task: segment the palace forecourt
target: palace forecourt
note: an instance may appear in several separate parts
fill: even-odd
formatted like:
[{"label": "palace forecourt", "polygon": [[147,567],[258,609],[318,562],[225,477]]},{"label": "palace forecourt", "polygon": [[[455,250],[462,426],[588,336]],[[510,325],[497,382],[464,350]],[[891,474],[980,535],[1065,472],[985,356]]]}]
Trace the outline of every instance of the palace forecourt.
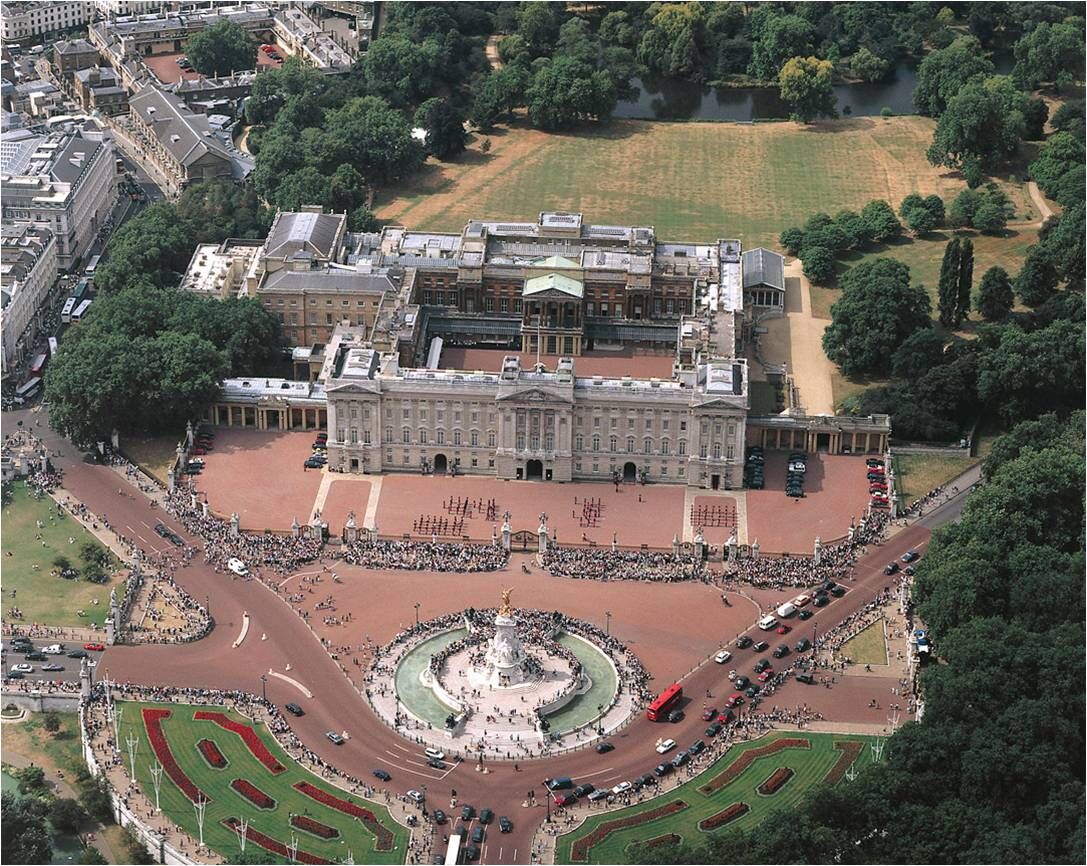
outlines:
[{"label": "palace forecourt", "polygon": [[[198,249],[182,286],[212,294],[256,298],[280,320],[293,349],[295,379],[229,379],[203,419],[214,424],[265,430],[327,430],[328,471],[349,474],[415,473],[490,476],[507,480],[655,482],[715,489],[740,489],[747,447],[833,453],[883,453],[891,430],[887,416],[809,416],[795,403],[775,415],[752,415],[750,356],[755,349],[761,320],[782,314],[785,292],[782,255],[766,249],[742,251],[740,241],[659,242],[653,228],[587,225],[580,214],[542,213],[536,222],[471,221],[460,234],[423,233],[392,225],[377,233],[348,233],[343,215],[307,211],[278,214],[265,240],[229,240],[217,249]],[[788,394],[788,372],[775,372]]]}]

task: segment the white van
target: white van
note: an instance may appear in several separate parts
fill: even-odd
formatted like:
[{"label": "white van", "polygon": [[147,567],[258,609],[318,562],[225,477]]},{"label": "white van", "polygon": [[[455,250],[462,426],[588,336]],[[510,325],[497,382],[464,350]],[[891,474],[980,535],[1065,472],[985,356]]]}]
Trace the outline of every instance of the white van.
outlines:
[{"label": "white van", "polygon": [[64,647],[60,644],[55,644],[44,647],[42,650],[43,653],[49,655],[60,655],[65,652]]},{"label": "white van", "polygon": [[235,557],[228,560],[228,569],[236,575],[245,577],[249,573],[247,568],[243,562]]},{"label": "white van", "polygon": [[786,618],[790,617],[796,614],[797,610],[796,606],[790,602],[786,602],[777,608],[776,612],[779,617]]},{"label": "white van", "polygon": [[776,618],[771,615],[767,615],[758,620],[758,626],[761,630],[768,631],[772,630],[778,625]]}]

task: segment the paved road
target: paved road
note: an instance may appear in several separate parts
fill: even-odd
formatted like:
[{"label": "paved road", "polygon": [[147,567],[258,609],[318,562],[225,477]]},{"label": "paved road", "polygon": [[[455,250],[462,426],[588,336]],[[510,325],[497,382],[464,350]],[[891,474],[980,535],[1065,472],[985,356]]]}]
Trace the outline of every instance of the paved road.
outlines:
[{"label": "paved road", "polygon": [[[639,718],[613,740],[616,750],[603,756],[589,750],[532,762],[492,764],[486,776],[465,764],[446,772],[426,767],[420,747],[401,738],[380,722],[308,628],[284,601],[258,583],[233,580],[202,564],[198,560],[177,573],[177,579],[196,598],[208,598],[217,626],[209,637],[195,644],[108,648],[99,665],[98,674],[108,673],[111,679],[156,685],[243,689],[259,693],[261,673],[284,671],[315,694],[307,701],[290,681],[270,676],[266,695],[278,703],[299,702],[307,714],[291,723],[302,740],[323,758],[357,777],[368,778],[375,767],[387,768],[394,778],[388,787],[399,794],[410,788],[425,790],[430,808],[447,808],[451,789],[456,789],[460,803],[489,808],[514,820],[514,833],[501,836],[493,825],[482,858],[487,863],[527,862],[531,836],[545,814],[542,806],[530,810],[520,806],[528,789],[542,793],[542,778],[559,775],[609,786],[651,770],[659,761],[652,744],[664,735],[686,744],[703,736],[704,725],[692,704],[687,720],[675,725],[661,725]],[[146,549],[163,549],[167,544],[150,530],[162,513],[149,511],[141,494],[133,488],[133,498],[117,495],[118,475],[108,468],[83,464],[71,445],[61,447],[66,489]],[[888,583],[882,568],[909,548],[925,549],[932,527],[957,516],[962,504],[953,501],[874,549],[857,564],[856,577],[846,595],[820,610],[806,624],[826,630],[863,606]],[[726,668],[749,669],[758,656],[750,650],[734,650],[734,660],[726,667],[707,662],[683,681],[687,696],[730,690]],[[804,702],[806,686],[792,681],[779,689],[772,700],[782,707]],[[237,650],[231,645],[239,633],[243,612],[250,616],[249,636]],[[327,730],[347,731],[351,737],[340,747],[323,737]],[[200,545],[175,520],[165,521],[191,544]],[[366,629],[361,610],[358,631]]]}]

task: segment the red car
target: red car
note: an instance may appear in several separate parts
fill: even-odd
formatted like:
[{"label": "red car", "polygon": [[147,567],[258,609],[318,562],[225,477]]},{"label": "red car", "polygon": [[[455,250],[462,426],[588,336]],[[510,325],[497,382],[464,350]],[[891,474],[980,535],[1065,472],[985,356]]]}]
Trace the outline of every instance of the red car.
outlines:
[{"label": "red car", "polygon": [[717,717],[717,721],[722,724],[726,724],[733,721],[735,717],[733,710],[726,708]]},{"label": "red car", "polygon": [[744,702],[744,697],[739,693],[733,693],[730,697],[727,702],[727,707],[736,707]]},{"label": "red car", "polygon": [[759,674],[757,678],[760,682],[765,683],[769,681],[774,674],[773,668],[768,668]]},{"label": "red car", "polygon": [[791,630],[791,626],[783,623],[777,627],[776,632],[777,634],[782,635],[789,633]]},{"label": "red car", "polygon": [[103,644],[99,643],[91,643],[89,642],[84,644],[83,649],[89,651],[104,651],[105,648]]},{"label": "red car", "polygon": [[708,721],[714,718],[717,713],[717,708],[710,707],[703,711],[701,718],[705,721]]}]

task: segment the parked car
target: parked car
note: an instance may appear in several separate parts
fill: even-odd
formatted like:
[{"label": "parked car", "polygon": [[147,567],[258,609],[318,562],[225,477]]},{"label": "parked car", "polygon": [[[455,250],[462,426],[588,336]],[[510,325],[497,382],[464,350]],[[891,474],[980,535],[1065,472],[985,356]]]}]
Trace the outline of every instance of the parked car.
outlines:
[{"label": "parked car", "polygon": [[812,611],[808,609],[802,609],[798,614],[798,618],[801,620],[806,620],[812,617],[813,615]]},{"label": "parked car", "polygon": [[247,576],[249,573],[247,566],[240,559],[232,557],[227,561],[228,569],[237,576]]},{"label": "parked car", "polygon": [[842,597],[846,591],[844,587],[840,585],[836,585],[830,589],[830,594],[836,597]]},{"label": "parked car", "polygon": [[436,809],[433,813],[434,824],[443,825],[448,821],[448,817],[444,811],[440,809]]},{"label": "parked car", "polygon": [[513,825],[510,819],[505,816],[501,816],[498,821],[498,825],[501,833],[508,833],[512,831]]},{"label": "parked car", "polygon": [[750,681],[748,677],[744,676],[738,676],[733,682],[734,686],[737,690],[741,690],[747,687]]},{"label": "parked car", "polygon": [[681,751],[674,756],[671,761],[671,764],[674,769],[678,769],[690,761],[690,756],[687,751]]},{"label": "parked car", "polygon": [[758,660],[754,666],[755,673],[759,673],[769,667],[770,667],[770,663],[767,659],[763,658]]},{"label": "parked car", "polygon": [[658,754],[664,754],[676,747],[676,740],[669,738],[658,742],[655,748]]},{"label": "parked car", "polygon": [[425,756],[428,758],[434,758],[442,761],[445,757],[444,753],[440,748],[432,747],[427,747],[425,750]]},{"label": "parked car", "polygon": [[677,723],[682,721],[685,716],[684,710],[677,709],[669,712],[668,717],[668,723]]},{"label": "parked car", "polygon": [[103,644],[99,643],[89,642],[84,644],[83,649],[89,651],[104,651],[105,648]]},{"label": "parked car", "polygon": [[43,652],[32,650],[24,654],[24,658],[29,661],[47,661],[48,657]]},{"label": "parked car", "polygon": [[467,822],[472,820],[475,814],[475,811],[473,806],[469,804],[465,804],[462,809],[461,816],[461,820]]},{"label": "parked car", "polygon": [[821,607],[825,606],[829,603],[830,599],[825,593],[820,593],[815,596],[814,602],[813,602],[816,607]]},{"label": "parked car", "polygon": [[70,651],[66,654],[68,658],[78,659],[87,658],[88,654],[85,650],[79,649]]},{"label": "parked car", "polygon": [[790,653],[790,649],[787,645],[783,644],[775,648],[773,652],[773,656],[778,659],[782,658]]},{"label": "parked car", "polygon": [[773,676],[774,672],[772,668],[768,668],[768,669],[759,674],[757,678],[760,683],[765,683],[769,681]]},{"label": "parked car", "polygon": [[59,672],[65,670],[65,666],[60,664],[54,663],[49,663],[42,665],[42,672]]},{"label": "parked car", "polygon": [[473,843],[478,844],[482,844],[485,836],[485,829],[481,824],[477,824],[472,830],[470,837]]},{"label": "parked car", "polygon": [[784,635],[788,633],[792,630],[791,626],[783,623],[779,625],[775,631],[776,634],[780,635]]},{"label": "parked car", "polygon": [[[594,791],[596,787],[591,783],[583,783],[576,787],[573,792],[576,797],[580,798],[586,796]],[[483,820],[483,813],[481,813],[481,820]],[[488,812],[491,810],[484,810],[484,812]],[[485,820],[484,823],[488,823]]]},{"label": "parked car", "polygon": [[443,770],[447,768],[445,762],[435,758],[428,758],[426,762],[429,767],[439,770]]},{"label": "parked car", "polygon": [[[378,768],[373,770],[373,775],[380,780],[384,782],[388,782],[391,780],[391,776],[386,770]],[[435,817],[435,819],[437,815],[437,811]]]},{"label": "parked car", "polygon": [[300,717],[304,715],[304,711],[298,704],[294,703],[288,703],[284,705],[286,710],[296,717]]},{"label": "parked car", "polygon": [[714,657],[714,661],[719,664],[724,664],[728,662],[732,657],[730,652],[726,650],[720,650]]},{"label": "parked car", "polygon": [[799,653],[804,652],[810,649],[812,645],[810,641],[806,638],[800,639],[795,646],[795,651]]},{"label": "parked car", "polygon": [[801,594],[792,599],[791,603],[797,608],[802,608],[810,603],[812,599],[808,594]]},{"label": "parked car", "polygon": [[714,737],[718,735],[724,727],[720,722],[713,722],[706,728],[704,733],[708,737]]},{"label": "parked car", "polygon": [[704,710],[701,716],[703,721],[708,721],[714,718],[717,713],[716,707],[709,707]]},{"label": "parked car", "polygon": [[814,677],[810,674],[804,673],[796,675],[796,680],[799,682],[810,685],[815,683]]},{"label": "parked car", "polygon": [[604,741],[596,744],[595,749],[597,753],[602,754],[612,751],[614,747],[610,742]]},{"label": "parked car", "polygon": [[327,731],[325,735],[329,741],[336,745],[341,745],[346,741],[342,735],[332,731]]},{"label": "parked car", "polygon": [[735,646],[740,649],[746,648],[752,645],[753,641],[748,635],[740,635],[735,641]]},{"label": "parked car", "polygon": [[406,792],[406,796],[414,802],[418,804],[423,803],[425,799],[424,795],[417,790],[410,789]]},{"label": "parked car", "polygon": [[761,652],[766,650],[769,646],[766,641],[760,640],[752,645],[753,651],[757,652]]},{"label": "parked car", "polygon": [[897,562],[891,562],[886,565],[884,572],[887,575],[893,575],[899,571],[899,566]]},{"label": "parked car", "polygon": [[11,671],[16,673],[27,674],[32,673],[34,669],[33,665],[25,663],[19,663],[11,666]]},{"label": "parked car", "polygon": [[901,556],[901,561],[904,563],[911,563],[920,558],[920,553],[916,550],[911,549]]},{"label": "parked car", "polygon": [[692,755],[699,755],[706,747],[704,740],[696,740],[688,749],[688,753]]},{"label": "parked car", "polygon": [[612,794],[619,796],[629,791],[634,787],[630,781],[623,781],[612,788]]}]

